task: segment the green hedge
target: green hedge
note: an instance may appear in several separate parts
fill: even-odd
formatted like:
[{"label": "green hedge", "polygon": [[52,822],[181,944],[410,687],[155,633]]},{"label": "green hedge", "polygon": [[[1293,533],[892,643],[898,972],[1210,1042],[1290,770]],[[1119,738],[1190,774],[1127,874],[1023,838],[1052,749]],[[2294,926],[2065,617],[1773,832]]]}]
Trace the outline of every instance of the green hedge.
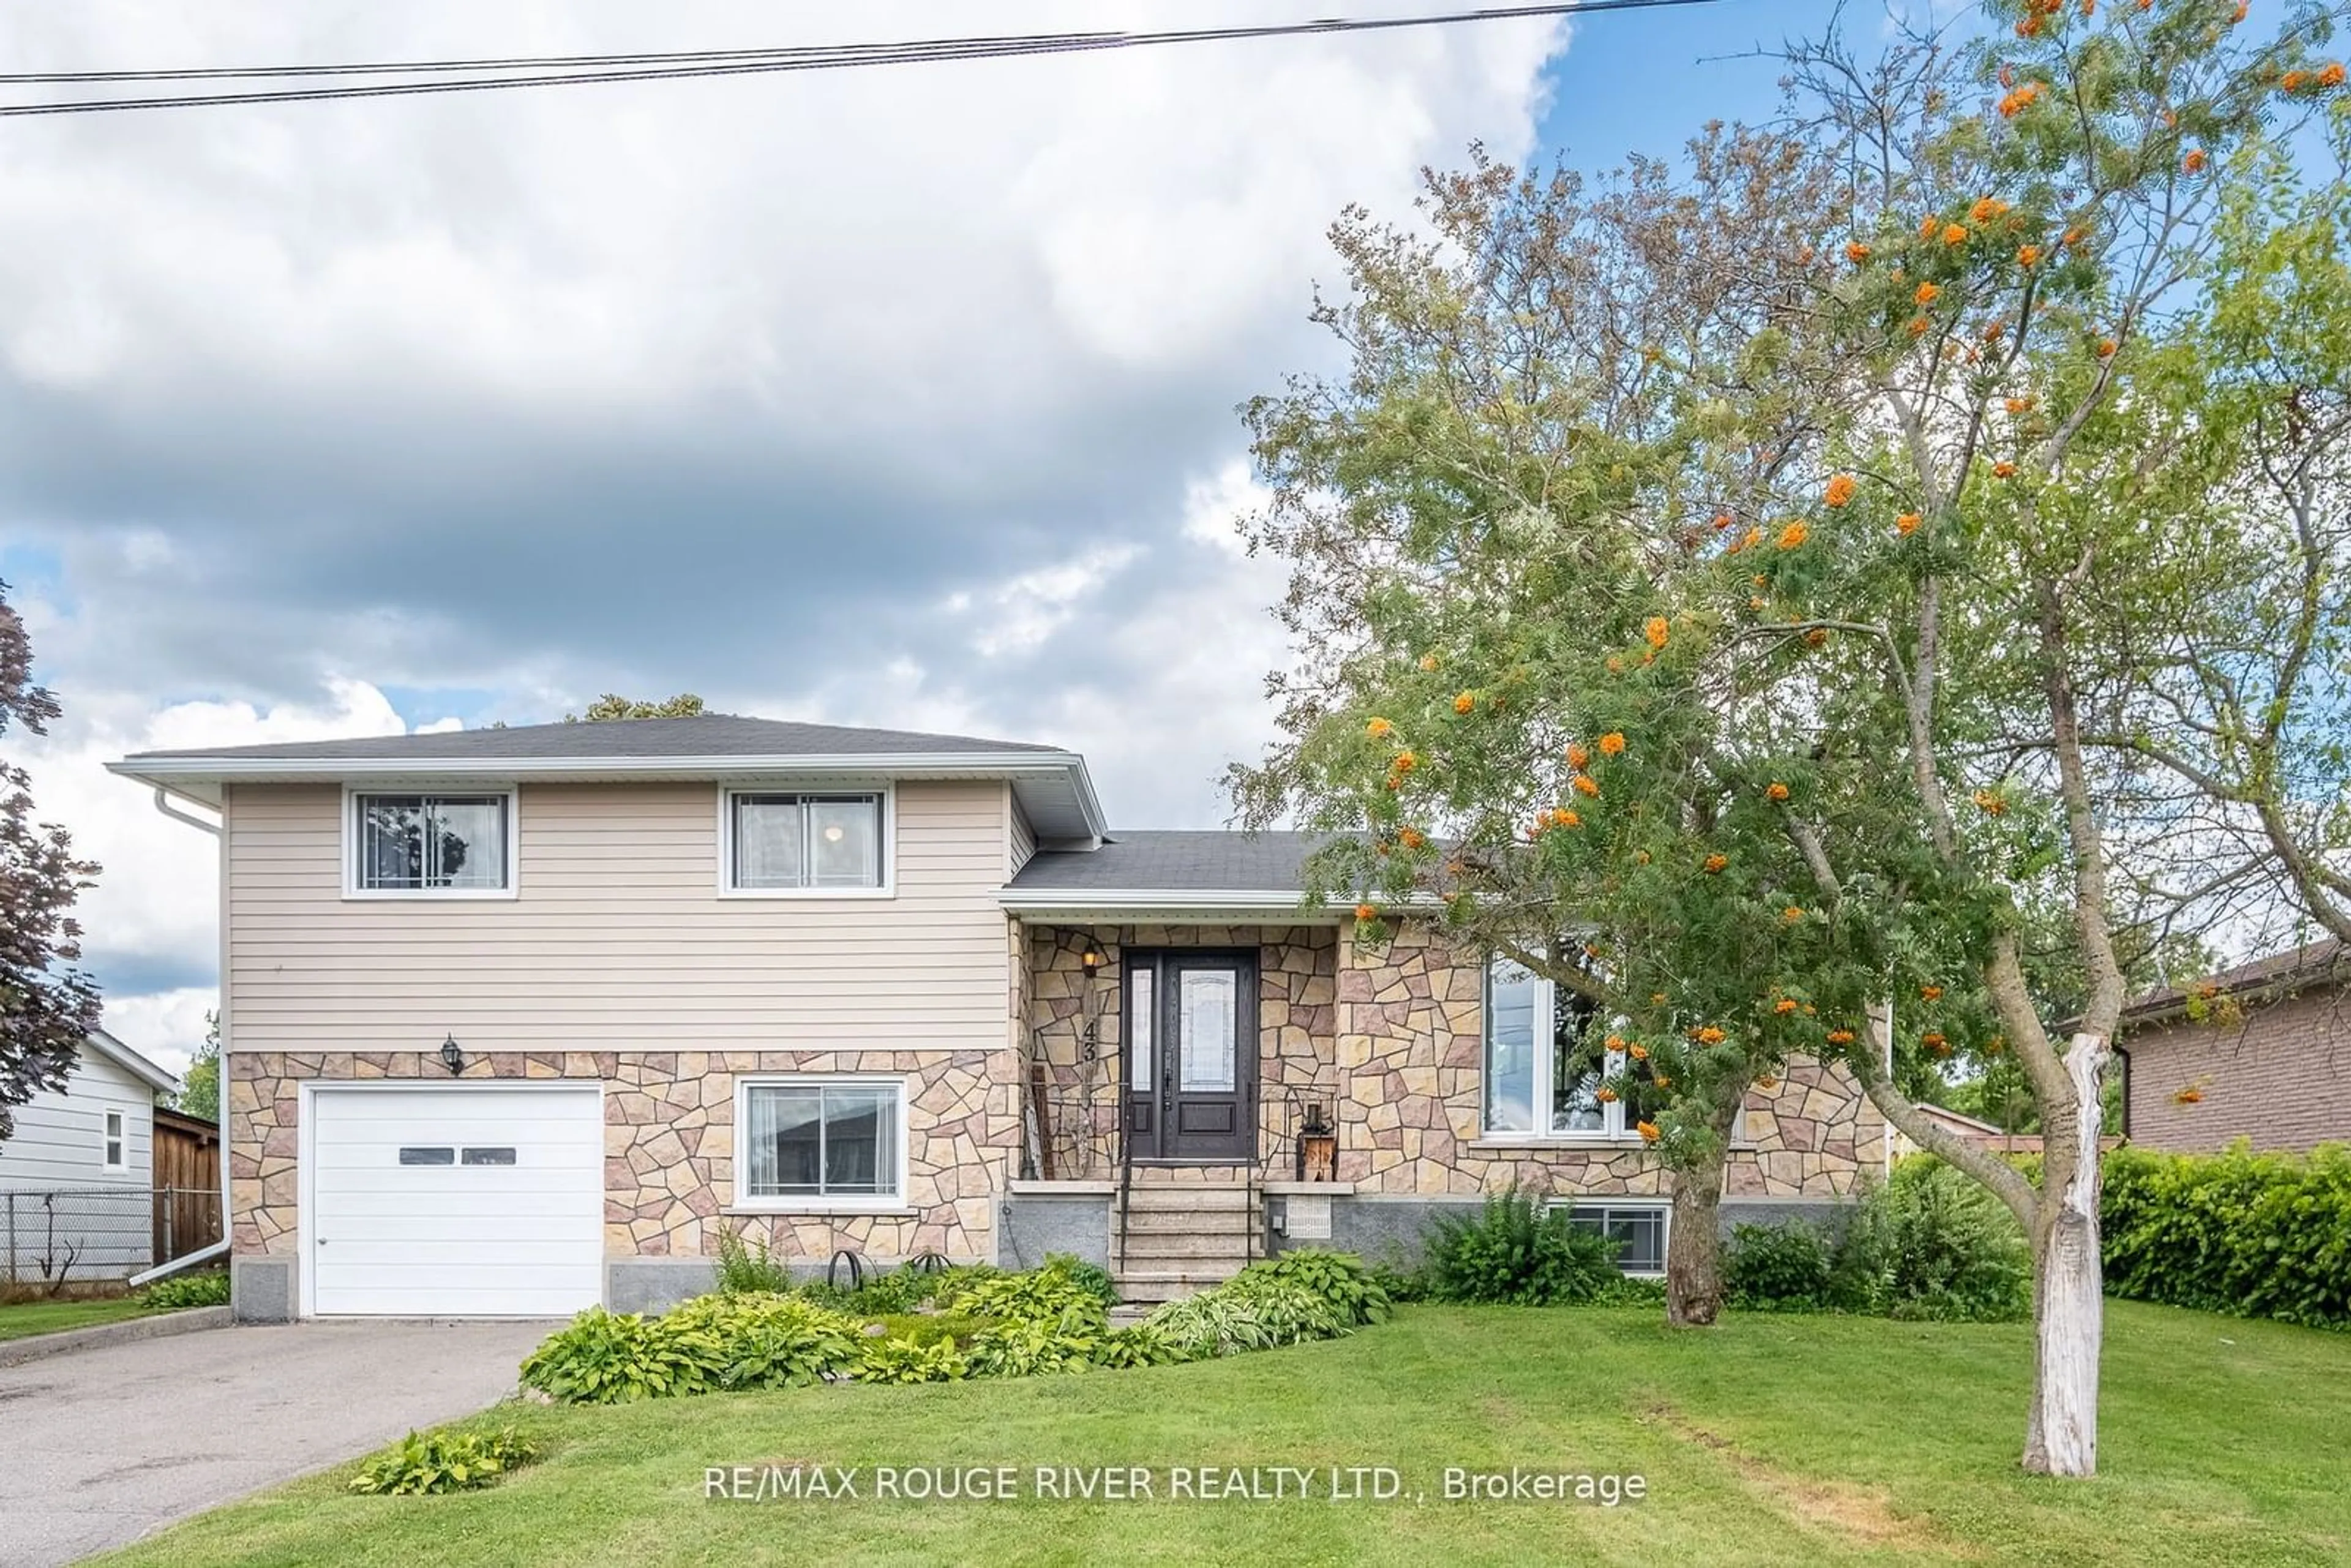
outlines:
[{"label": "green hedge", "polygon": [[2251,1153],[2242,1144],[2219,1155],[2179,1155],[2121,1148],[2106,1158],[2101,1212],[2105,1289],[2116,1296],[2314,1326],[2351,1326],[2351,1145],[2325,1145],[2308,1156]]}]

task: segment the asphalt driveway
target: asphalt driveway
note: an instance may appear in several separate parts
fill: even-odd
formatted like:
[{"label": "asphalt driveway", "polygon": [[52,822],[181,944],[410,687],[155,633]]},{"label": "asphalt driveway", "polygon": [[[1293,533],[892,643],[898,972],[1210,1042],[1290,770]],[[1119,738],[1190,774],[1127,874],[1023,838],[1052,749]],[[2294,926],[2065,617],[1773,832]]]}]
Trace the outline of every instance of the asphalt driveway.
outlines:
[{"label": "asphalt driveway", "polygon": [[519,1322],[380,1322],[232,1327],[69,1353],[0,1369],[0,1561],[14,1568],[46,1568],[131,1542],[165,1523],[303,1473],[339,1463],[422,1427],[475,1412],[515,1390],[517,1363],[552,1325]]}]

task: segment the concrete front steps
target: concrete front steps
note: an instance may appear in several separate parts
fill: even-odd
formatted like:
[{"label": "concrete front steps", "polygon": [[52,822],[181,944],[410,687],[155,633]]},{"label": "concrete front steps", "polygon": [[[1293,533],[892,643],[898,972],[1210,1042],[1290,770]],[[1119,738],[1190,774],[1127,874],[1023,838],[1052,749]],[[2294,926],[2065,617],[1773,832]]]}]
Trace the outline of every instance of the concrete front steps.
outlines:
[{"label": "concrete front steps", "polygon": [[1228,1180],[1179,1180],[1138,1170],[1127,1196],[1123,1226],[1113,1212],[1113,1259],[1119,1292],[1125,1302],[1146,1306],[1190,1295],[1225,1281],[1264,1251],[1262,1197],[1243,1178]]}]

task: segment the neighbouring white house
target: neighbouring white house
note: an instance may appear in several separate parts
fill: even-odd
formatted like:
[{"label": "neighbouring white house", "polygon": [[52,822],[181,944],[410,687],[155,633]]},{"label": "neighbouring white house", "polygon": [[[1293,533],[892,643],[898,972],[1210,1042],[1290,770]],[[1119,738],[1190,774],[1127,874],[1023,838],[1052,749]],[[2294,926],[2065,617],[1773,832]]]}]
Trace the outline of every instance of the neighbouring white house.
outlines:
[{"label": "neighbouring white house", "polygon": [[64,1090],[41,1092],[14,1112],[15,1132],[0,1144],[0,1284],[47,1285],[120,1279],[149,1268],[152,1261],[152,1116],[157,1092],[178,1092],[181,1082],[172,1074],[101,1030],[89,1035]]}]

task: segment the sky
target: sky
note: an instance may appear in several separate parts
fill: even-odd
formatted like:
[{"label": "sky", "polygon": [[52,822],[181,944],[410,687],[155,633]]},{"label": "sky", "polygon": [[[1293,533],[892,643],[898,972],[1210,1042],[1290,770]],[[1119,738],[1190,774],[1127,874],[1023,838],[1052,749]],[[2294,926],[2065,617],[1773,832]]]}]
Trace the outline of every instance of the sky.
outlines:
[{"label": "sky", "polygon": [[[418,99],[7,120],[0,147],[0,569],[67,716],[46,737],[0,736],[0,752],[31,768],[38,807],[106,869],[80,911],[110,1030],[170,1066],[183,1065],[216,994],[214,848],[101,766],[128,751],[551,720],[602,694],[700,693],[714,710],[1058,743],[1085,752],[1114,825],[1212,828],[1227,820],[1218,775],[1272,737],[1262,678],[1281,659],[1279,570],[1245,555],[1233,527],[1256,497],[1237,404],[1337,361],[1307,316],[1315,287],[1342,282],[1324,232],[1346,203],[1405,219],[1423,165],[1458,166],[1475,141],[1500,158],[1613,167],[1629,152],[1671,153],[1708,118],[1768,115],[1777,72],[1750,50],[1820,25],[1828,4],[1727,0],[1664,12],[977,64]],[[1426,0],[805,5],[521,0],[510,5],[0,0],[0,49],[19,71],[741,47],[1419,12]]]}]

